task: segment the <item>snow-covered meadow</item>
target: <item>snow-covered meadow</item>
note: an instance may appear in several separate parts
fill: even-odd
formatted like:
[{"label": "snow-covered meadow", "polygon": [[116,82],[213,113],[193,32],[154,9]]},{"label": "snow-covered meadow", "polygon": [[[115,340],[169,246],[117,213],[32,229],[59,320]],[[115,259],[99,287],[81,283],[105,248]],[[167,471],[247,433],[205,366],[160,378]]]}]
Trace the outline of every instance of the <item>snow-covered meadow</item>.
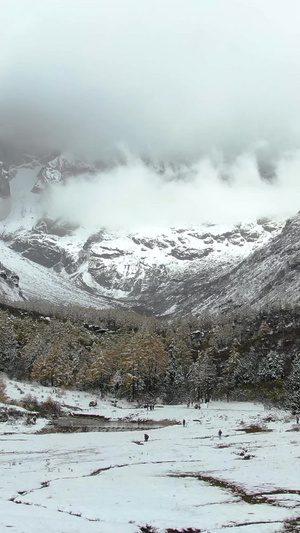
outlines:
[{"label": "snow-covered meadow", "polygon": [[274,409],[266,410],[261,404],[212,402],[198,410],[184,405],[155,407],[154,411],[120,402],[114,407],[109,400],[99,401],[96,407],[89,407],[89,402],[96,398],[86,392],[53,390],[32,384],[17,383],[4,377],[7,397],[19,402],[27,393],[42,401],[50,396],[71,411],[100,415],[114,419],[163,421],[172,420],[178,423],[146,430],[150,440],[144,441],[145,430],[136,425],[137,430],[70,433],[39,433],[48,421],[38,418],[35,425],[26,425],[26,416],[0,423],[0,531],[12,531],[16,533],[128,533],[178,531],[234,532],[279,532],[285,520],[300,516],[299,453],[300,433],[294,417],[288,413]]}]

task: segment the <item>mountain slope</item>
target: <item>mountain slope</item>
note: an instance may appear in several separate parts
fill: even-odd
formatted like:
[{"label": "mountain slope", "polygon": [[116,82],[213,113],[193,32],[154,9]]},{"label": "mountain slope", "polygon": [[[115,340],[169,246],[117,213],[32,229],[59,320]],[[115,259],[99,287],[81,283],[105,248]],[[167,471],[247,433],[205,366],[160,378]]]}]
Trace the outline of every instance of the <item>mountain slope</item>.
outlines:
[{"label": "mountain slope", "polygon": [[13,172],[9,168],[4,177],[10,176],[10,190],[2,201],[10,204],[10,213],[5,215],[0,243],[2,265],[19,278],[20,292],[11,292],[0,288],[3,300],[25,298],[29,300],[43,299],[57,304],[68,303],[99,308],[122,306],[148,314],[164,315],[228,309],[233,306],[246,305],[258,307],[270,301],[288,298],[296,302],[298,297],[294,292],[297,285],[298,253],[297,233],[299,224],[298,217],[289,222],[281,233],[282,224],[264,220],[250,224],[224,227],[208,224],[195,227],[131,233],[111,232],[102,228],[92,231],[87,228],[71,225],[65,220],[52,218],[47,211],[47,191],[51,184],[84,175],[93,180],[94,168],[78,161],[70,162],[64,156],[56,156],[53,160],[27,162]]},{"label": "mountain slope", "polygon": [[[189,312],[193,311],[201,293],[208,283],[216,285],[216,280],[227,274],[256,248],[263,245],[279,229],[275,224],[269,232],[260,225],[246,228],[219,231],[215,228],[203,228],[183,230],[171,230],[163,235],[149,236],[134,235],[118,236],[102,231],[86,239],[82,237],[80,231],[71,231],[63,236],[63,226],[55,226],[55,233],[44,233],[49,226],[49,221],[42,226],[6,233],[1,244],[1,255],[7,266],[17,272],[24,295],[30,299],[38,297],[57,302],[64,301],[82,303],[80,305],[107,306],[107,301],[127,307],[136,308],[147,313],[166,314],[184,311]],[[31,280],[34,276],[37,285],[32,287]]]},{"label": "mountain slope", "polygon": [[227,309],[238,306],[246,306],[253,309],[258,309],[270,305],[281,303],[285,305],[294,305],[300,303],[300,243],[299,239],[300,231],[300,212],[287,222],[281,232],[271,240],[268,244],[257,250],[228,273],[220,278],[217,285],[207,287],[207,297],[200,288],[201,308],[214,310]]}]

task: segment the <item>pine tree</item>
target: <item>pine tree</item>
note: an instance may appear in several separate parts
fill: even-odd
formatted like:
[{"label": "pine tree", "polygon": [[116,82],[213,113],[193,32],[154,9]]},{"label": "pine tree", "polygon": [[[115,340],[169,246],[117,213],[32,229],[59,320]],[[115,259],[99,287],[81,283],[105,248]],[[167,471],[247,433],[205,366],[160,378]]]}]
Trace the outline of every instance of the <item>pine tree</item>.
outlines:
[{"label": "pine tree", "polygon": [[226,394],[227,401],[229,401],[231,395],[237,384],[237,379],[240,363],[240,355],[239,353],[240,343],[235,339],[231,348],[228,360],[224,363],[221,379],[221,383],[220,390]]},{"label": "pine tree", "polygon": [[212,353],[212,349],[209,349],[200,354],[196,362],[192,364],[189,375],[190,385],[190,397],[195,401],[209,401],[217,385],[217,376],[216,367],[213,361]]},{"label": "pine tree", "polygon": [[14,322],[13,318],[8,315],[8,313],[1,311],[0,314],[0,371],[6,372],[10,377],[16,376],[19,351],[19,344],[16,335],[14,326]]},{"label": "pine tree", "polygon": [[165,379],[165,400],[167,404],[174,403],[178,403],[182,400],[185,393],[185,382],[184,377],[182,373],[181,368],[178,368],[177,362],[176,351],[176,347],[174,344],[170,344],[168,351],[168,362]]},{"label": "pine tree", "polygon": [[144,396],[155,395],[158,393],[163,382],[166,368],[166,356],[162,340],[152,331],[148,327],[142,328],[137,332],[128,336],[122,352],[121,369],[124,379],[124,391],[126,396],[131,400],[135,400]]},{"label": "pine tree", "polygon": [[100,390],[102,398],[104,396],[108,386],[111,376],[111,371],[109,363],[109,359],[98,343],[94,343],[91,351],[89,354],[89,364],[85,363],[79,372],[77,376],[77,383],[81,383],[82,388],[96,388]]},{"label": "pine tree", "polygon": [[293,361],[292,365],[292,369],[288,379],[285,386],[286,392],[286,406],[293,411],[299,412],[300,408],[300,354],[297,354]]},{"label": "pine tree", "polygon": [[74,366],[59,344],[58,343],[52,345],[47,354],[47,355],[39,357],[34,365],[30,378],[39,380],[43,385],[60,386],[69,386],[73,384],[75,380],[74,377]]},{"label": "pine tree", "polygon": [[285,355],[272,350],[259,362],[258,371],[258,376],[259,380],[264,382],[282,379],[284,376],[284,367],[285,361],[284,356]]}]

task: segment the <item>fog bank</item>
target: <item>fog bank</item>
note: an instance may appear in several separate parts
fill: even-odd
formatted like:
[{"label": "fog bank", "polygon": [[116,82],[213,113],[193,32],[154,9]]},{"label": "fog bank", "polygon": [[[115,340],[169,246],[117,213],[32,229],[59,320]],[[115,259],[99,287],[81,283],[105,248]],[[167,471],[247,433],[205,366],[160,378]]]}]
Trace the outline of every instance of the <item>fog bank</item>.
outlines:
[{"label": "fog bank", "polygon": [[115,230],[132,231],[155,229],[160,230],[170,227],[187,227],[204,223],[221,224],[237,224],[241,222],[251,222],[263,217],[282,220],[294,215],[299,209],[300,185],[300,152],[287,154],[278,161],[274,169],[275,175],[272,180],[263,179],[258,169],[256,157],[250,153],[241,155],[230,166],[221,160],[217,163],[207,158],[200,160],[190,167],[182,166],[176,169],[167,168],[163,174],[158,174],[156,170],[148,166],[142,161],[131,156],[126,164],[94,176],[70,178],[65,184],[53,185],[44,198],[46,208],[53,218],[62,218],[95,231],[103,227]]},{"label": "fog bank", "polygon": [[300,110],[299,106],[300,68],[298,57],[300,34],[298,27],[300,5],[297,0],[185,0],[63,0],[3,0],[0,25],[0,46],[5,52],[0,59],[0,112],[1,140],[12,144],[20,150],[32,152],[48,149],[59,149],[87,159],[110,158],[122,142],[133,154],[154,159],[196,161],[218,149],[229,156],[253,149],[261,142],[267,143],[271,152],[276,154],[299,146]]}]

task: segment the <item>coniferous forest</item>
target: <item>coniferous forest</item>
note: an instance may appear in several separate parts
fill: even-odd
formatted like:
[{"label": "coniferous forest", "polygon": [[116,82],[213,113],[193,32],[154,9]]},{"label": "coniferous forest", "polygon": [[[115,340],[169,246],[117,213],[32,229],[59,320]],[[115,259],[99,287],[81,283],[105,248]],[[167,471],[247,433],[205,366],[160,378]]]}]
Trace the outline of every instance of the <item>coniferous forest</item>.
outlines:
[{"label": "coniferous forest", "polygon": [[22,304],[22,308],[2,304],[0,308],[0,369],[11,378],[36,381],[46,386],[72,388],[96,392],[103,398],[109,395],[141,404],[160,401],[164,403],[201,402],[216,399],[261,401],[286,408],[296,412],[300,407],[300,308],[268,309],[262,312],[242,312],[216,316],[205,315],[161,320],[122,310],[101,311],[74,307],[64,307],[54,308],[42,303]]}]

